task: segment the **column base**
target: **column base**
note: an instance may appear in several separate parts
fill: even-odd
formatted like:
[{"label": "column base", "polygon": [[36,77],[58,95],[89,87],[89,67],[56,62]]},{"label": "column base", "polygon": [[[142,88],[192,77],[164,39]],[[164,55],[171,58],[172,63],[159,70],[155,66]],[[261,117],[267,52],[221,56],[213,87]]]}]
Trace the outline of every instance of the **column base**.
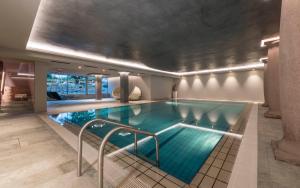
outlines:
[{"label": "column base", "polygon": [[269,103],[268,105],[266,102],[262,104],[262,107],[269,107]]},{"label": "column base", "polygon": [[284,139],[277,141],[272,141],[271,143],[275,157],[276,160],[284,161],[295,165],[300,165],[300,149],[299,151],[300,146],[300,142],[292,141],[288,141]]},{"label": "column base", "polygon": [[264,117],[269,118],[277,119],[281,119],[281,115],[279,113],[270,111],[269,109],[268,111],[264,113]]}]

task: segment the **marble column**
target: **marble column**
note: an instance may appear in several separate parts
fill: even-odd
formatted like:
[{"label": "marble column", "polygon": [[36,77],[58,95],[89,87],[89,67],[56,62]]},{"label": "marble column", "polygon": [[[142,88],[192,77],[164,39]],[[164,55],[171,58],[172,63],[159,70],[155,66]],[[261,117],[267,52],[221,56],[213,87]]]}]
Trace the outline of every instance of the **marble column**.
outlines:
[{"label": "marble column", "polygon": [[3,90],[2,92],[4,85],[4,71],[3,73],[4,69],[3,63],[4,62],[0,61],[0,111],[1,109],[1,105]]},{"label": "marble column", "polygon": [[282,62],[280,66],[280,83],[281,91],[280,95],[281,103],[281,109],[283,130],[284,134],[282,140],[278,141],[272,143],[276,159],[281,160],[300,165],[300,94],[300,23],[300,0],[283,0],[282,3],[281,22],[280,31],[280,62]]},{"label": "marble column", "polygon": [[35,62],[35,71],[34,90],[34,111],[37,112],[46,112],[47,110],[47,68],[45,64],[46,63],[39,62]]},{"label": "marble column", "polygon": [[263,104],[262,105],[263,107],[267,107],[269,106],[268,99],[268,91],[267,86],[268,80],[267,82],[268,74],[268,67],[267,62],[265,62],[264,67],[264,100],[265,100]]},{"label": "marble column", "polygon": [[127,103],[129,100],[129,76],[128,78],[129,73],[127,72],[120,72],[120,102],[123,103]]},{"label": "marble column", "polygon": [[96,83],[96,100],[101,100],[102,98],[102,75],[95,75],[96,81],[95,85]]},{"label": "marble column", "polygon": [[274,44],[271,44],[267,47],[269,47],[268,52],[268,58],[267,79],[267,85],[266,83],[267,89],[267,100],[269,105],[269,109],[268,110],[264,115],[268,118],[281,118],[280,111],[280,89],[279,76],[280,78],[279,71],[279,48],[278,43]]}]

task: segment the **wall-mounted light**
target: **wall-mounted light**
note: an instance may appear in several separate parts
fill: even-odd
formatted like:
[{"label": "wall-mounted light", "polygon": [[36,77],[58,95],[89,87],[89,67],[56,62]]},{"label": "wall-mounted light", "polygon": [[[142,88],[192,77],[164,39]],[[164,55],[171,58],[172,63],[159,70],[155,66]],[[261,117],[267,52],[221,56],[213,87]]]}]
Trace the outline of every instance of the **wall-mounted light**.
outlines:
[{"label": "wall-mounted light", "polygon": [[20,63],[17,74],[19,76],[34,76],[34,72],[32,64],[26,63]]},{"label": "wall-mounted light", "polygon": [[11,76],[11,79],[16,79],[29,80],[33,80],[34,78],[34,77],[20,76]]},{"label": "wall-mounted light", "polygon": [[266,43],[275,42],[279,42],[280,38],[281,37],[278,36],[274,37],[268,38],[261,40],[261,42],[260,46],[262,47],[266,47],[267,46]]},{"label": "wall-mounted light", "polygon": [[268,57],[263,57],[258,60],[262,63],[267,63],[268,59]]},{"label": "wall-mounted light", "polygon": [[129,75],[129,72],[119,72],[120,75]]},{"label": "wall-mounted light", "polygon": [[27,76],[31,77],[36,76],[32,73],[17,73],[18,76]]}]

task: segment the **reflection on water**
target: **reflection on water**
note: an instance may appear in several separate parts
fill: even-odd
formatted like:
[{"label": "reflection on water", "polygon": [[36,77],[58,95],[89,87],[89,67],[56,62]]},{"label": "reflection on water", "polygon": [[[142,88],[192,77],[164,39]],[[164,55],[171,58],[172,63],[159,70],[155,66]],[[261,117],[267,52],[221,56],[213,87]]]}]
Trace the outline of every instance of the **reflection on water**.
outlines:
[{"label": "reflection on water", "polygon": [[184,122],[188,124],[209,128],[225,131],[229,130],[231,126],[235,125],[244,106],[244,103],[226,103],[202,101],[185,101],[173,102],[170,101],[166,102],[160,102],[136,105],[126,106],[111,108],[107,108],[77,112],[61,113],[57,115],[53,115],[52,118],[59,123],[63,125],[65,122],[77,125],[82,126],[87,122],[93,119],[98,118],[106,119],[123,123],[137,128],[155,133],[169,127],[170,126],[180,122]]}]

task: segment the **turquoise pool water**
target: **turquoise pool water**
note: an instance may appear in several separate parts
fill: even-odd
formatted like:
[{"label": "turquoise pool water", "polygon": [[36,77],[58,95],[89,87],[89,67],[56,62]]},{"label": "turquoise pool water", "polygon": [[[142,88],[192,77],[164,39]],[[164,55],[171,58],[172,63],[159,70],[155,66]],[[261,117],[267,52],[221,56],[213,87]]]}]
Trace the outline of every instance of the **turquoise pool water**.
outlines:
[{"label": "turquoise pool water", "polygon": [[[142,130],[158,134],[160,149],[160,169],[184,182],[189,184],[222,137],[222,134],[203,130],[197,130],[182,126],[176,126],[180,123],[182,123],[204,128],[223,131],[228,131],[231,125],[235,124],[239,118],[240,114],[245,107],[245,103],[214,102],[206,101],[188,101],[182,100],[178,101],[166,101],[143,104],[109,108],[97,109],[79,112],[61,113],[50,117],[60,124],[71,123],[82,127],[88,121],[97,118],[101,118],[123,123]],[[155,160],[155,145],[153,139],[149,139],[139,143],[138,148],[139,155],[146,157],[151,160]],[[122,131],[113,135],[109,141],[113,144],[119,147],[124,147],[133,143],[133,134]],[[109,125],[99,126],[95,125],[88,129],[90,131],[103,138],[115,126]],[[139,135],[138,138],[141,139],[145,136]]]}]

